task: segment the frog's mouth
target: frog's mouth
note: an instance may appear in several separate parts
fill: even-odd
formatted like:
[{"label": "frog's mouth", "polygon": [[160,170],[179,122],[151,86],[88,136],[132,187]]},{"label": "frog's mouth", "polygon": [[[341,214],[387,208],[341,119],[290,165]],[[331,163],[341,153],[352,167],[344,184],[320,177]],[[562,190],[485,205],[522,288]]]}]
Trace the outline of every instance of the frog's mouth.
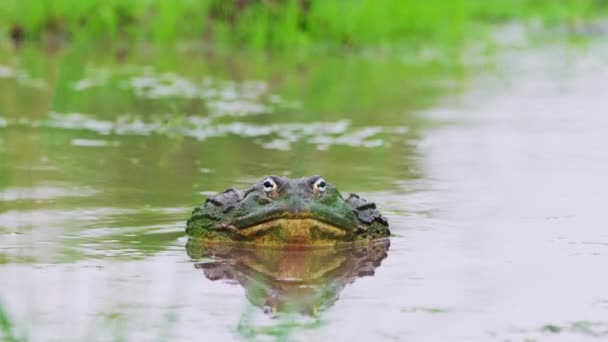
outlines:
[{"label": "frog's mouth", "polygon": [[264,231],[279,225],[286,229],[307,229],[314,227],[331,234],[341,236],[353,231],[357,224],[356,220],[352,215],[350,208],[333,208],[319,205],[299,204],[290,205],[265,209],[257,211],[233,220],[231,224],[245,233],[250,231],[259,232]]},{"label": "frog's mouth", "polygon": [[286,203],[279,203],[278,205],[263,207],[246,215],[234,218],[227,225],[234,240],[259,244],[276,244],[305,245],[334,244],[338,241],[352,241],[360,224],[353,215],[349,207],[329,206],[319,203],[312,203],[305,201],[294,201]]},{"label": "frog's mouth", "polygon": [[311,235],[314,231],[338,237],[347,235],[347,231],[332,224],[327,223],[314,218],[278,218],[250,226],[239,230],[240,234],[246,236],[250,236],[275,229],[280,229],[286,232],[291,232],[294,234],[306,234]]},{"label": "frog's mouth", "polygon": [[331,224],[312,218],[277,218],[246,227],[238,230],[238,233],[244,240],[259,244],[282,244],[287,243],[292,244],[309,245],[334,244],[338,240],[345,240],[351,235],[348,231]]}]

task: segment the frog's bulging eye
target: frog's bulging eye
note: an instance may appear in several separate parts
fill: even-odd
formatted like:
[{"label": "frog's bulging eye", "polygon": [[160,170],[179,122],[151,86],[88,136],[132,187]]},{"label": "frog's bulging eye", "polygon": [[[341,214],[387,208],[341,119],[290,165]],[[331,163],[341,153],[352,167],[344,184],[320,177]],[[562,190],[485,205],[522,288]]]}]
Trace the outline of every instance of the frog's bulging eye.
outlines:
[{"label": "frog's bulging eye", "polygon": [[315,190],[317,190],[321,192],[325,191],[327,185],[323,178],[320,178],[316,180],[313,186]]},{"label": "frog's bulging eye", "polygon": [[277,185],[276,184],[272,178],[266,178],[263,183],[263,187],[265,192],[270,192],[276,189]]}]

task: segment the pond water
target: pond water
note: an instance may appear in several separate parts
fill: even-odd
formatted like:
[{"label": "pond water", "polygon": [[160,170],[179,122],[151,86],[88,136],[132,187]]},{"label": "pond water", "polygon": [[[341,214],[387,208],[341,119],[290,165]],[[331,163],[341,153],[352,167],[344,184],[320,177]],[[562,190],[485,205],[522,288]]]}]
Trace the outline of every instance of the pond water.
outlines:
[{"label": "pond water", "polygon": [[[368,340],[566,341],[608,338],[608,234],[604,212],[608,198],[607,107],[608,46],[598,41],[575,47],[560,44],[531,48],[512,48],[488,58],[489,62],[459,67],[438,63],[413,64],[374,56],[338,56],[319,60],[204,54],[184,48],[171,53],[142,51],[126,56],[103,55],[85,49],[49,52],[28,47],[0,52],[0,337],[22,340],[190,340],[197,338],[220,340]],[[183,229],[191,210],[207,196],[229,187],[246,187],[269,173],[297,177],[318,173],[345,193],[355,192],[376,202],[389,219],[394,236],[389,245],[354,250],[313,252],[204,250],[188,242]]]}]

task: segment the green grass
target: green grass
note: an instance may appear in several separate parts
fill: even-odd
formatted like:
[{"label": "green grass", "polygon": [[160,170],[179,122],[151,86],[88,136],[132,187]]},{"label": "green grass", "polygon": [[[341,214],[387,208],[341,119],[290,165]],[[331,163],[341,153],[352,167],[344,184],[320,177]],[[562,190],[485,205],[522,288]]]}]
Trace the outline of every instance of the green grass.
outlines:
[{"label": "green grass", "polygon": [[383,47],[397,43],[416,46],[432,44],[457,45],[469,37],[479,33],[479,28],[502,21],[539,19],[544,23],[568,25],[606,14],[607,2],[599,0],[455,0],[451,1],[437,0],[249,0],[240,2],[225,0],[184,0],[180,1],[162,0],[55,0],[51,1],[29,0],[5,0],[0,16],[1,29],[7,31],[18,26],[29,40],[38,40],[51,33],[67,37],[71,40],[114,40],[157,42],[172,42],[180,40],[199,40],[209,44],[281,50],[314,46]]},{"label": "green grass", "polygon": [[23,339],[16,336],[13,330],[12,322],[9,318],[8,314],[0,303],[0,340],[3,341],[12,342],[23,341]]}]

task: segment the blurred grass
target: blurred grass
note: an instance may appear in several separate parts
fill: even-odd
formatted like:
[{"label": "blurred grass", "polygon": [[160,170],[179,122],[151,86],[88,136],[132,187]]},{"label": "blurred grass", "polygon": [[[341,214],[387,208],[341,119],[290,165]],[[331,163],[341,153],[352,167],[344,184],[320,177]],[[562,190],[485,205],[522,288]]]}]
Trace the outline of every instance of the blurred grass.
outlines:
[{"label": "blurred grass", "polygon": [[259,325],[254,322],[255,315],[261,313],[258,307],[252,305],[248,305],[241,315],[235,330],[240,337],[247,340],[262,340],[264,336],[277,341],[290,341],[292,336],[300,329],[309,330],[318,329],[325,325],[325,321],[317,317],[307,321],[301,322],[302,316],[284,315],[278,315],[273,318],[272,324],[268,325]]},{"label": "blurred grass", "polygon": [[8,315],[8,314],[4,309],[0,302],[0,340],[2,341],[11,342],[24,341],[24,339],[17,337],[13,331],[13,327]]},{"label": "blurred grass", "polygon": [[354,0],[350,1],[332,0],[184,0],[180,1],[160,0],[84,0],[80,1],[66,0],[43,1],[35,0],[5,0],[0,15],[1,29],[31,40],[39,39],[51,33],[82,41],[123,39],[129,41],[173,42],[179,40],[202,40],[213,45],[244,46],[254,48],[288,49],[314,46],[381,47],[397,43],[412,45],[438,44],[442,46],[457,45],[467,38],[480,34],[479,28],[491,24],[512,20],[535,20],[550,24],[572,25],[604,14],[608,5],[606,1],[598,0],[455,0],[451,1],[433,0]]}]

